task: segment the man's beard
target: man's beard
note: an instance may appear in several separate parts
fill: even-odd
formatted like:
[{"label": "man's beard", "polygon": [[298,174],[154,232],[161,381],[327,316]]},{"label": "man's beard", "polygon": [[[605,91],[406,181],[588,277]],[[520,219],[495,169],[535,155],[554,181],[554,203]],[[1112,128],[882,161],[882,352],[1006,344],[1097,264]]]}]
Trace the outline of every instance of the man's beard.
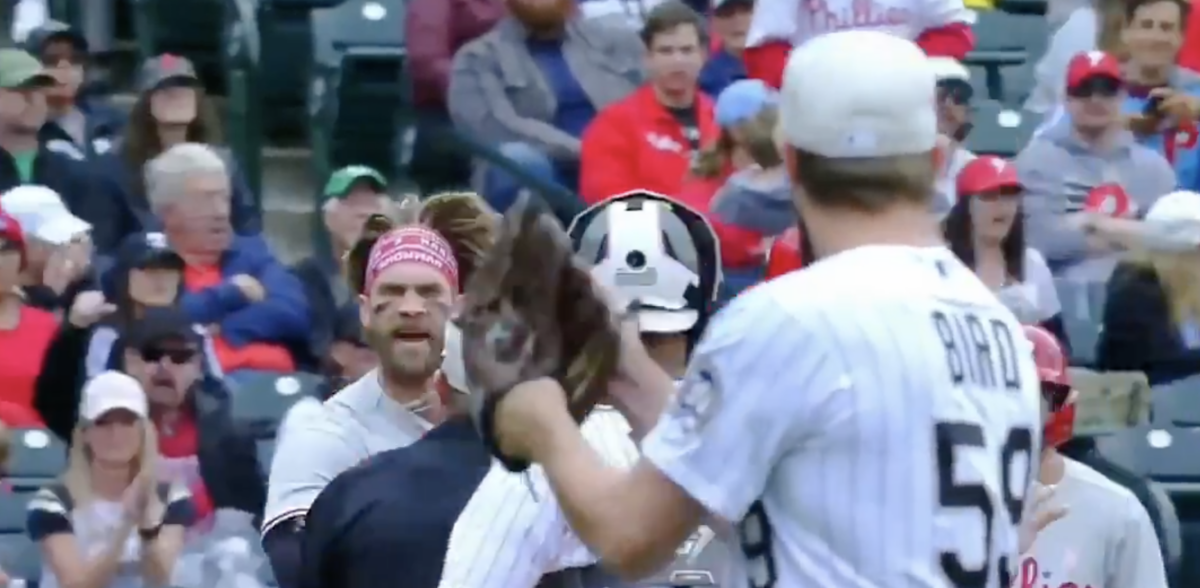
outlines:
[{"label": "man's beard", "polygon": [[425,385],[441,366],[443,341],[441,336],[436,333],[424,340],[424,353],[418,352],[419,344],[400,345],[398,330],[370,327],[365,330],[365,337],[369,346],[379,358],[379,367],[384,379],[400,387],[416,387]]},{"label": "man's beard", "polygon": [[558,0],[550,6],[529,6],[520,0],[508,2],[508,9],[513,16],[532,32],[553,32],[561,29],[568,18],[576,8],[575,0]]}]

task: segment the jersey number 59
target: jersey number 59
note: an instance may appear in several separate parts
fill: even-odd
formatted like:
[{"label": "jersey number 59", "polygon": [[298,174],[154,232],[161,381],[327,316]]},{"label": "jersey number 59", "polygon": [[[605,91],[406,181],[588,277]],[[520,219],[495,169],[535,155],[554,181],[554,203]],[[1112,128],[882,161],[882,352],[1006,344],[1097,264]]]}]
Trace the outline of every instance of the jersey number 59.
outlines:
[{"label": "jersey number 59", "polygon": [[[1022,480],[1015,494],[1012,488],[1011,472],[1017,456],[1023,453],[1027,464],[1032,457],[1034,432],[1027,428],[1015,428],[1010,431],[1001,450],[999,468],[1001,476],[1003,505],[995,505],[986,487],[977,483],[964,483],[955,479],[955,460],[959,451],[985,450],[984,431],[980,425],[960,422],[942,422],[935,425],[939,505],[944,508],[976,509],[983,515],[985,559],[981,567],[967,570],[956,551],[947,551],[940,553],[940,562],[945,576],[955,588],[1011,587],[1010,557],[1016,554],[996,554],[992,535],[997,506],[1006,509],[1010,520],[1015,525],[1020,519],[1024,505],[1026,480]],[[996,562],[996,581],[989,582],[993,575],[992,562]]]}]

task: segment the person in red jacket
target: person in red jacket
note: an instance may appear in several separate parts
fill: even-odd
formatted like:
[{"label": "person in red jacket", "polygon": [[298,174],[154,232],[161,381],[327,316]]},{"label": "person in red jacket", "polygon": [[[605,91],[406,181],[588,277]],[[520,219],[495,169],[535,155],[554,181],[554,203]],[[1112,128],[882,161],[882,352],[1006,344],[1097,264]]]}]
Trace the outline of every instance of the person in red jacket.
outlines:
[{"label": "person in red jacket", "polygon": [[[679,201],[706,215],[719,238],[721,255],[726,277],[719,299],[726,300],[745,288],[761,279],[767,238],[762,231],[738,224],[739,216],[751,216],[736,210],[728,219],[712,207],[717,200],[749,200],[744,203],[722,203],[724,208],[739,209],[757,205],[760,199],[748,194],[742,181],[730,181],[736,172],[763,174],[762,169],[780,168],[782,160],[774,139],[774,130],[778,122],[777,93],[758,80],[740,80],[728,86],[717,98],[714,117],[720,128],[720,134],[715,142],[702,150],[677,195]],[[781,174],[780,186],[784,191],[782,198],[790,210],[790,188]],[[759,210],[750,214],[773,214],[778,211]]]},{"label": "person in red jacket", "polygon": [[0,210],[0,401],[31,408],[35,382],[40,371],[45,353],[58,329],[58,319],[50,312],[27,305],[20,288],[22,268],[26,265],[26,240],[17,219]]},{"label": "person in red jacket", "polygon": [[677,194],[694,159],[702,147],[716,138],[718,129],[713,117],[713,102],[698,89],[697,80],[707,54],[703,17],[679,0],[668,0],[648,12],[641,37],[648,50],[647,63],[649,82],[628,97],[601,110],[584,132],[582,138],[580,168],[580,194],[588,206],[636,189],[669,195]]},{"label": "person in red jacket", "polygon": [[973,47],[975,42],[971,27],[973,13],[964,6],[963,0],[756,0],[743,58],[749,77],[759,79],[776,88],[781,86],[783,69],[792,48],[824,33],[854,29],[873,30],[895,35],[913,41],[930,56],[942,56],[962,60]]}]

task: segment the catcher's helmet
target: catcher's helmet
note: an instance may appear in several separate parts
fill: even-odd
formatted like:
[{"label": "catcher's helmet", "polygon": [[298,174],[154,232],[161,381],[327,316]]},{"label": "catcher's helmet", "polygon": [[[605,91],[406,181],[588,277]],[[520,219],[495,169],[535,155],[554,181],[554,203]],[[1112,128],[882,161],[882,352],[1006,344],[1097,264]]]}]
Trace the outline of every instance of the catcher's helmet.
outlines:
[{"label": "catcher's helmet", "polygon": [[1060,344],[1054,335],[1042,328],[1034,326],[1024,326],[1024,333],[1033,346],[1033,353],[1038,372],[1046,414],[1044,416],[1044,442],[1046,447],[1056,447],[1072,438],[1075,415],[1075,406],[1070,400],[1071,387],[1067,361]]},{"label": "catcher's helmet", "polygon": [[626,303],[638,302],[641,309],[639,315],[641,331],[645,332],[698,334],[702,332],[715,303],[722,276],[718,239],[710,224],[700,213],[663,195],[645,191],[635,191],[619,195],[589,208],[575,218],[568,229],[577,256],[592,266],[591,275]]}]

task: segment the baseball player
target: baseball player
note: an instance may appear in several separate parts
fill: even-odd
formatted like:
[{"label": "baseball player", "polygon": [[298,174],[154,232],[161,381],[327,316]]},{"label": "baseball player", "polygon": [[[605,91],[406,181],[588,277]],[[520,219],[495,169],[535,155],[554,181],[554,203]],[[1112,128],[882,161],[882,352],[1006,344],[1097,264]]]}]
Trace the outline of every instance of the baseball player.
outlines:
[{"label": "baseball player", "polygon": [[752,14],[743,60],[749,76],[763,81],[776,88],[781,86],[785,62],[791,50],[821,35],[837,31],[862,30],[882,32],[913,41],[930,56],[947,56],[961,61],[976,43],[970,26],[975,22],[974,13],[966,8],[962,0],[756,0]]},{"label": "baseball player", "polygon": [[[789,57],[781,93],[780,132],[799,210],[819,261],[743,293],[715,316],[693,354],[681,387],[642,444],[643,458],[630,470],[608,469],[581,438],[558,382],[543,378],[515,386],[495,406],[494,439],[505,454],[540,463],[574,532],[612,569],[627,577],[643,577],[661,568],[703,520],[736,527],[737,556],[725,586],[785,587],[820,586],[959,588],[1011,586],[1018,553],[1018,523],[1041,449],[1040,388],[1034,363],[1020,323],[942,243],[929,203],[938,165],[935,81],[922,49],[904,38],[871,30],[824,34],[796,48]],[[626,341],[621,374],[651,394],[661,394],[661,373],[635,344]],[[651,415],[630,413],[634,427]]]},{"label": "baseball player", "polygon": [[[721,274],[717,240],[712,228],[700,214],[663,196],[644,192],[630,192],[605,201],[579,214],[568,229],[578,257],[592,267],[592,277],[618,299],[621,308],[638,301],[637,325],[650,354],[667,373],[682,378],[688,354],[707,322],[719,289]],[[544,477],[536,467],[528,476],[512,474],[496,463],[453,526],[439,587],[444,588],[533,588],[545,574],[570,569],[566,574],[580,579],[573,585],[613,587],[619,583],[599,569],[574,570],[595,564],[597,558],[573,535]],[[583,436],[609,466],[627,468],[638,460],[638,451],[630,436],[630,426],[615,408],[600,405],[582,425]],[[714,547],[714,531],[701,527],[677,552],[676,563],[645,584],[654,585],[707,585],[713,581]],[[553,583],[558,578],[545,578],[542,582]]]},{"label": "baseball player", "polygon": [[1072,437],[1075,413],[1074,400],[1064,353],[1058,341],[1050,332],[1038,327],[1025,326],[1025,335],[1032,344],[1040,381],[1049,413],[1045,423],[1039,484],[1054,489],[1054,498],[1046,508],[1059,510],[1058,521],[1039,532],[1030,549],[1022,554],[1015,586],[1019,588],[1049,586],[1089,586],[1095,588],[1112,588],[1127,586],[1166,588],[1167,582],[1161,549],[1149,516],[1134,494],[1083,463],[1064,457],[1055,449]]},{"label": "baseball player", "polygon": [[281,432],[271,468],[263,527],[263,544],[282,588],[298,586],[299,555],[307,510],[329,482],[339,474],[375,453],[413,443],[432,428],[441,407],[432,379],[441,364],[448,313],[473,262],[462,252],[483,250],[491,240],[490,231],[473,234],[428,225],[419,219],[432,217],[446,226],[489,226],[473,221],[493,218],[473,194],[443,194],[419,204],[405,203],[406,221],[395,227],[383,216],[373,217],[349,258],[351,287],[359,291],[366,338],[379,357],[380,366],[328,399],[320,412],[291,420]]}]

